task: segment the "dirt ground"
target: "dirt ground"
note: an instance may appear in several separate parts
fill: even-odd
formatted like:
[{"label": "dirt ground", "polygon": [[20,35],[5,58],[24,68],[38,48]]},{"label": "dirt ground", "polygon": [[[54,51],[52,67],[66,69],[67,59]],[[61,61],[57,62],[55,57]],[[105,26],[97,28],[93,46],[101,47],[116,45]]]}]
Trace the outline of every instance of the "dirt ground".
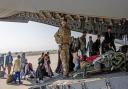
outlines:
[{"label": "dirt ground", "polygon": [[[7,85],[6,83],[6,79],[0,79],[0,89],[28,89],[29,88],[34,84],[28,81],[23,81],[23,84],[21,85]],[[27,57],[28,61],[29,62],[33,64],[34,69],[36,69],[38,64],[37,62],[39,61],[37,61],[40,56],[41,55],[37,55],[35,56],[29,56]],[[58,61],[57,57],[58,59],[57,54],[52,54],[50,55],[51,61],[51,67],[53,71],[54,72],[57,65],[57,59]],[[15,61],[15,58],[14,59]]]}]

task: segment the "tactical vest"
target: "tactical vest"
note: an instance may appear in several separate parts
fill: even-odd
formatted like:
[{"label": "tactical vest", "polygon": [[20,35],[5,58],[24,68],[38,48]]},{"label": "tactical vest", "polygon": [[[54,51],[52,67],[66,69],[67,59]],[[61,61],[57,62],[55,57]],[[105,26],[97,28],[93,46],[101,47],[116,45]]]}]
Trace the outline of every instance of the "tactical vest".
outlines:
[{"label": "tactical vest", "polygon": [[70,44],[71,40],[71,31],[65,28],[60,28],[55,35],[56,42],[59,44]]}]

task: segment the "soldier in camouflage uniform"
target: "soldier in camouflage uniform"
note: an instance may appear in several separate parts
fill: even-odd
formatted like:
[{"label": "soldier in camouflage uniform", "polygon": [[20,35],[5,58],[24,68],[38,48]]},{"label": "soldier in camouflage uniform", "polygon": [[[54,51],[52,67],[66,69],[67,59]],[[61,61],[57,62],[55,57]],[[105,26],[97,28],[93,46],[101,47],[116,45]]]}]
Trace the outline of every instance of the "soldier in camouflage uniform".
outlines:
[{"label": "soldier in camouflage uniform", "polygon": [[69,28],[67,27],[66,20],[62,19],[60,28],[59,29],[55,34],[54,36],[57,43],[58,44],[62,45],[61,46],[60,57],[62,62],[63,72],[63,77],[67,77],[69,72],[69,47],[71,40],[71,32]]}]

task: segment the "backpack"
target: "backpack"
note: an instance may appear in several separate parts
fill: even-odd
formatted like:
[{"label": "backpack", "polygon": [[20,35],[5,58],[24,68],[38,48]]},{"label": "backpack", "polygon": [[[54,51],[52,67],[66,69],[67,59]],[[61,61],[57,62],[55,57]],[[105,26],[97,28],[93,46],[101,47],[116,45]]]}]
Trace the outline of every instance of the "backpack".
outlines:
[{"label": "backpack", "polygon": [[8,83],[12,83],[14,79],[13,74],[9,74],[11,75],[8,75],[6,82],[8,85]]}]

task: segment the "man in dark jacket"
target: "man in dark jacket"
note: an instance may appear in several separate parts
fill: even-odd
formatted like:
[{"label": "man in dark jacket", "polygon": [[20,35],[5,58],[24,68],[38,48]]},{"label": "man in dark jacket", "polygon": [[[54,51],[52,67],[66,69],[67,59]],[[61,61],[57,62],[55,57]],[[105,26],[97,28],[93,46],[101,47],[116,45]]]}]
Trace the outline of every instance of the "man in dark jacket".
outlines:
[{"label": "man in dark jacket", "polygon": [[92,36],[89,36],[89,40],[87,45],[87,49],[89,52],[89,56],[93,56],[92,55],[93,50],[92,49],[93,45]]},{"label": "man in dark jacket", "polygon": [[87,32],[85,30],[80,38],[79,37],[80,43],[80,50],[82,51],[82,55],[86,55],[86,36]]},{"label": "man in dark jacket", "polygon": [[98,56],[100,53],[101,42],[100,38],[101,40],[101,36],[99,35],[97,35],[97,39],[96,40],[93,44],[93,48],[92,46],[93,51],[95,51]]},{"label": "man in dark jacket", "polygon": [[111,44],[115,51],[116,51],[116,47],[114,42],[115,38],[112,32],[112,27],[110,26],[108,26],[107,31],[104,35],[105,39],[105,43],[107,44]]},{"label": "man in dark jacket", "polygon": [[5,66],[6,66],[8,70],[8,74],[10,74],[12,66],[13,66],[13,58],[11,52],[8,52],[8,53],[5,60]]}]

